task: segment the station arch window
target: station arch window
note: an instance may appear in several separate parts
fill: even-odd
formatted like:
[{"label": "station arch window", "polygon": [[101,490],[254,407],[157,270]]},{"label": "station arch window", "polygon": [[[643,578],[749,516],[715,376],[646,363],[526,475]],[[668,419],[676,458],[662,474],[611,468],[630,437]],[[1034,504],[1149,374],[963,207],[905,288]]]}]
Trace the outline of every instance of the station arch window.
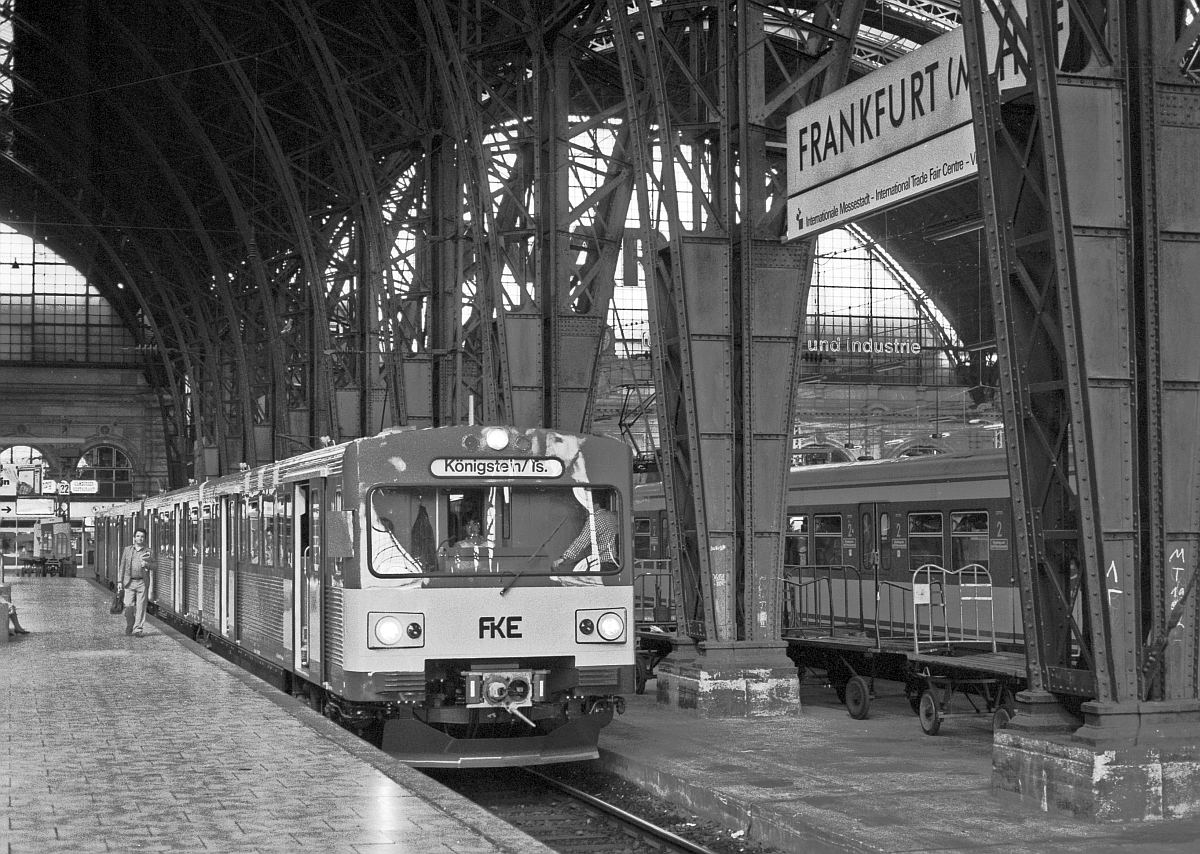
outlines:
[{"label": "station arch window", "polygon": [[132,466],[127,456],[118,448],[107,445],[99,445],[89,450],[81,457],[76,465],[75,479],[94,480],[98,483],[97,499],[131,499],[133,495]]}]

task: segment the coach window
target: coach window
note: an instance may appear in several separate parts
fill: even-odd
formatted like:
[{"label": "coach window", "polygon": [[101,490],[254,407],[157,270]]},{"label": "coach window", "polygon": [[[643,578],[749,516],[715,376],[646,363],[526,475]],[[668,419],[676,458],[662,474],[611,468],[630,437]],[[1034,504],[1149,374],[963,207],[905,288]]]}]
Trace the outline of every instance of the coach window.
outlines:
[{"label": "coach window", "polygon": [[262,497],[261,515],[263,530],[261,561],[263,565],[270,566],[274,565],[275,549],[276,514],[276,503],[274,493],[264,493]]},{"label": "coach window", "polygon": [[185,559],[198,557],[199,537],[199,508],[195,505],[184,505],[186,516],[186,549],[184,553]]},{"label": "coach window", "polygon": [[249,561],[256,564],[261,562],[262,529],[261,500],[259,496],[252,496],[247,503],[247,510],[249,537]]},{"label": "coach window", "polygon": [[789,566],[804,566],[808,564],[808,553],[809,519],[805,514],[800,516],[790,516],[788,522],[788,530],[785,537],[785,544],[784,565]]},{"label": "coach window", "polygon": [[842,515],[815,515],[813,520],[814,530],[814,564],[818,566],[839,566],[843,564],[842,545]]},{"label": "coach window", "polygon": [[155,530],[155,539],[160,557],[165,558],[169,562],[173,561],[175,549],[174,512],[169,509],[162,509],[156,515]]},{"label": "coach window", "polygon": [[236,547],[235,553],[237,561],[244,562],[248,559],[248,519],[247,502],[241,494],[234,497],[234,506],[232,512],[235,529],[234,543]]},{"label": "coach window", "polygon": [[204,557],[210,559],[218,555],[218,530],[214,510],[214,505],[210,503],[205,503],[202,509],[202,549]]},{"label": "coach window", "polygon": [[933,564],[944,569],[943,524],[943,515],[937,512],[909,513],[909,545],[910,569],[915,570],[926,564]]},{"label": "coach window", "polygon": [[293,509],[290,487],[280,489],[277,502],[278,510],[277,539],[278,558],[277,565],[284,568],[292,568],[292,556],[291,547],[292,543]]},{"label": "coach window", "polygon": [[990,552],[988,512],[984,511],[951,513],[952,551],[952,569],[958,570],[969,564],[979,564],[985,569],[989,569]]}]

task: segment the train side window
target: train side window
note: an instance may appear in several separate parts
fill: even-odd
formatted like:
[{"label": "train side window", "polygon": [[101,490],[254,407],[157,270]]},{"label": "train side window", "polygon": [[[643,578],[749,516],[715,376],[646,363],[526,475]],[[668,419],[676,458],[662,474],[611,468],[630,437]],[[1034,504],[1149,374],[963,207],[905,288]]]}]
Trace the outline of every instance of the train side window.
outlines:
[{"label": "train side window", "polygon": [[789,516],[787,532],[785,536],[784,551],[784,566],[804,566],[808,564],[809,517],[805,515],[799,516]]},{"label": "train side window", "polygon": [[292,543],[293,511],[292,498],[289,487],[281,488],[277,502],[278,510],[277,539],[278,556],[277,565],[281,567],[290,569],[292,565]]},{"label": "train side window", "polygon": [[176,531],[175,530],[175,515],[173,510],[163,510],[158,513],[157,538],[160,555],[166,558],[169,562],[174,560]]},{"label": "train side window", "polygon": [[926,564],[933,564],[944,568],[943,525],[943,515],[939,512],[925,512],[908,514],[910,569],[915,570]]},{"label": "train side window", "polygon": [[248,521],[247,500],[241,495],[236,495],[234,501],[234,523],[236,530],[235,538],[236,546],[236,556],[238,561],[245,562],[248,557]]},{"label": "train side window", "polygon": [[832,515],[815,515],[813,520],[814,546],[814,564],[818,566],[835,566],[843,564],[842,545],[842,518],[840,514]]},{"label": "train side window", "polygon": [[218,528],[216,522],[214,505],[210,503],[205,503],[202,508],[202,552],[204,557],[211,558],[218,554]]},{"label": "train side window", "polygon": [[263,495],[261,513],[263,525],[262,564],[268,566],[273,566],[275,562],[276,506],[275,495],[272,493]]},{"label": "train side window", "polygon": [[247,503],[247,510],[249,533],[249,562],[254,563],[260,563],[262,536],[262,519],[260,511],[260,498],[254,495]]},{"label": "train side window", "polygon": [[191,504],[184,504],[183,509],[184,529],[184,544],[183,559],[187,560],[198,556],[199,530],[199,508]]},{"label": "train side window", "polygon": [[985,511],[951,512],[952,554],[952,569],[959,569],[969,564],[979,564],[986,569],[990,568],[989,514]]}]

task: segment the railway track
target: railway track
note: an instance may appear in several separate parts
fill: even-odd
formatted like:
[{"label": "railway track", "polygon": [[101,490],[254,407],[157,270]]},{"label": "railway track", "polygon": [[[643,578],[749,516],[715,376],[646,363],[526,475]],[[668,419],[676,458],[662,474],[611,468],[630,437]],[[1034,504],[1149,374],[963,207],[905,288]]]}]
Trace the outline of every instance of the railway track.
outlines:
[{"label": "railway track", "polygon": [[[681,818],[677,809],[669,805],[650,810],[655,815],[643,817],[594,794],[531,769],[489,769],[472,772],[426,772],[436,779],[561,854],[642,854],[648,852],[671,854],[766,854],[768,850],[733,837],[730,833],[699,821]],[[588,788],[599,788],[586,780],[600,781],[598,774],[578,782]]]}]

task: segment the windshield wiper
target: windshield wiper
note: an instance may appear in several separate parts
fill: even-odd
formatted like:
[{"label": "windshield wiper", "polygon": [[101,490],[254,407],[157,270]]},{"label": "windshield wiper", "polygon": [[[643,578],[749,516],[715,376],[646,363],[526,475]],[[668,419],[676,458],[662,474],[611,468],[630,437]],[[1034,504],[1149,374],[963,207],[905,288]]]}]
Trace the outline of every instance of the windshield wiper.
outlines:
[{"label": "windshield wiper", "polygon": [[530,556],[527,561],[526,566],[516,572],[512,578],[500,591],[500,595],[503,596],[514,586],[517,581],[525,572],[528,567],[538,555],[542,549],[554,536],[566,521],[568,517],[564,517],[550,534],[541,543]]}]

